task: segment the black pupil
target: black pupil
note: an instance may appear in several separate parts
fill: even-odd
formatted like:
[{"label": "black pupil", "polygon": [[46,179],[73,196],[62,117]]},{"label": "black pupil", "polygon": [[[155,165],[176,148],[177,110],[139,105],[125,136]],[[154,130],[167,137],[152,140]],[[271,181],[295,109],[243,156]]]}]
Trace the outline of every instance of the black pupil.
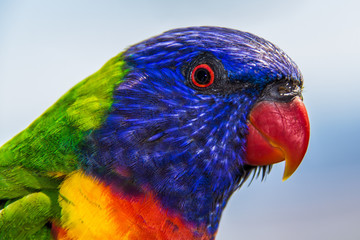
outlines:
[{"label": "black pupil", "polygon": [[208,70],[203,68],[198,68],[200,69],[197,69],[194,75],[194,77],[195,79],[198,84],[205,85],[209,83],[211,79],[211,78],[210,74]]}]

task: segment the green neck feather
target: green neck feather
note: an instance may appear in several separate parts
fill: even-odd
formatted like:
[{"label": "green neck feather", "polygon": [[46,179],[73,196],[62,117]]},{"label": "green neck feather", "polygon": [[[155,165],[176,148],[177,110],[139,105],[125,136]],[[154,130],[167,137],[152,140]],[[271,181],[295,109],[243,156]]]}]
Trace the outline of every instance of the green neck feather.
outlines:
[{"label": "green neck feather", "polygon": [[78,168],[78,161],[77,156],[78,146],[84,136],[93,130],[99,128],[105,119],[113,101],[113,90],[122,80],[126,73],[123,69],[125,64],[120,54],[107,62],[99,71],[80,82],[62,97],[42,115],[37,119],[26,129],[2,146],[0,150],[0,167],[20,166],[30,170],[56,176],[66,174]]}]

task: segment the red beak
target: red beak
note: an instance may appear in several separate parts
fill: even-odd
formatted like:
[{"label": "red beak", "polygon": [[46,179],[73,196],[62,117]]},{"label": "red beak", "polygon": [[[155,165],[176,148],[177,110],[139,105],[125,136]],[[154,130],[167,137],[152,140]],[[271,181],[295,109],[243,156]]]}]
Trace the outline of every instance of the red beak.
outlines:
[{"label": "red beak", "polygon": [[246,163],[253,166],[262,166],[277,163],[285,160],[285,168],[283,178],[284,181],[293,174],[300,164],[306,152],[308,146],[310,134],[310,126],[308,117],[305,106],[300,98],[296,97],[290,102],[279,102],[263,101],[256,104],[250,113],[248,122],[249,132],[247,139]]}]

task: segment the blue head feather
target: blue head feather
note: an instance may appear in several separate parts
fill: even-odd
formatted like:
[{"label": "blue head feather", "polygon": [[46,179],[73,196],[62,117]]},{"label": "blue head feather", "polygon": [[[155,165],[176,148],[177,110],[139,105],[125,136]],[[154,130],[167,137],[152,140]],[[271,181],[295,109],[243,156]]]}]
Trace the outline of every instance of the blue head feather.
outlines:
[{"label": "blue head feather", "polygon": [[[150,190],[157,196],[164,207],[182,215],[185,220],[194,224],[207,226],[210,234],[216,232],[223,208],[231,195],[248,176],[253,168],[244,164],[247,129],[247,117],[252,107],[267,84],[282,79],[296,79],[301,82],[302,77],[295,63],[281,50],[266,40],[245,32],[215,27],[195,27],[170,31],[130,47],[124,54],[124,59],[127,63],[129,71],[123,82],[114,90],[114,103],[105,123],[101,128],[91,134],[87,140],[87,148],[84,165],[87,170],[110,182],[116,182],[130,194],[140,193],[145,188]],[[223,68],[223,85],[212,91],[203,91],[190,86],[187,72],[200,56],[203,59],[210,58]],[[129,174],[121,174],[124,170]]]}]

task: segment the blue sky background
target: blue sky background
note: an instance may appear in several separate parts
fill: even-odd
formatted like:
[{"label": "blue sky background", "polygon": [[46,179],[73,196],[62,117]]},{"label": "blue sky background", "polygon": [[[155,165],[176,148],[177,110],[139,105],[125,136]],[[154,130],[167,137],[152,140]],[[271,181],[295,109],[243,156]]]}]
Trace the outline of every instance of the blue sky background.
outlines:
[{"label": "blue sky background", "polygon": [[14,1],[1,0],[0,5],[0,145],[25,128],[72,86],[98,69],[110,58],[128,46],[172,28],[202,25],[223,26],[251,32],[263,37],[281,47],[299,66],[305,78],[304,97],[311,123],[311,137],[308,152],[302,164],[294,175],[286,182],[281,181],[284,164],[277,164],[265,181],[255,180],[249,187],[245,186],[232,197],[223,215],[217,239],[223,240],[254,239],[298,240],[327,239],[360,239],[359,137],[360,133],[359,61],[360,57],[360,3],[356,1],[315,0],[295,1],[284,0],[222,1],[205,0],[201,1],[148,1],[144,0],[122,1],[38,1]]}]

